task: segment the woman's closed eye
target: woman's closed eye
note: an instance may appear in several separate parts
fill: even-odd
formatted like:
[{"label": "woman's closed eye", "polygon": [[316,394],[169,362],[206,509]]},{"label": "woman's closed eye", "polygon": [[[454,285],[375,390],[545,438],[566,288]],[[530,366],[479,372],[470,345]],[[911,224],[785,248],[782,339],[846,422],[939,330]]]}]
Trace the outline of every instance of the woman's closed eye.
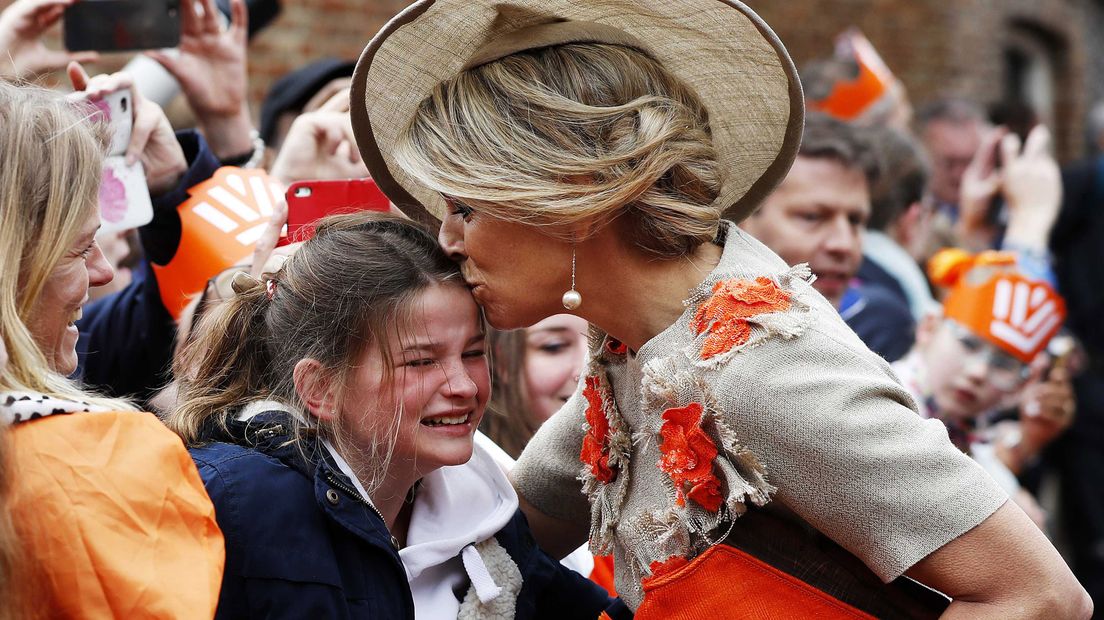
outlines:
[{"label": "woman's closed eye", "polygon": [[410,360],[404,362],[402,366],[413,368],[422,368],[432,366],[437,364],[437,360],[433,358],[419,358]]},{"label": "woman's closed eye", "polygon": [[462,202],[454,198],[445,197],[445,200],[451,215],[460,215],[464,220],[468,220],[474,214],[474,210],[469,206]]}]

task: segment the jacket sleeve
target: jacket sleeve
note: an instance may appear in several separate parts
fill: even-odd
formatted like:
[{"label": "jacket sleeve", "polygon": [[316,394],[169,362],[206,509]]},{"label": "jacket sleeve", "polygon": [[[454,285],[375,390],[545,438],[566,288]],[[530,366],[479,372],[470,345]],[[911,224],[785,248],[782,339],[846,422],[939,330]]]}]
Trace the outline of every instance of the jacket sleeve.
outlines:
[{"label": "jacket sleeve", "polygon": [[53,415],[14,426],[10,434],[14,475],[10,511],[27,559],[32,557],[29,573],[39,575],[37,607],[50,617],[106,617],[210,618],[215,612],[225,555],[223,539],[197,471],[179,439],[150,414],[129,412]]},{"label": "jacket sleeve", "polygon": [[79,364],[76,377],[86,385],[116,397],[135,397],[141,402],[147,402],[166,381],[176,333],[176,324],[162,303],[157,282],[150,263],[165,264],[174,256],[180,240],[181,226],[176,207],[188,197],[188,189],[212,176],[220,165],[200,135],[192,130],[176,134],[189,162],[189,168],[175,188],[153,199],[155,215],[153,221],[138,230],[146,257],[136,271],[134,281],[123,290],[88,304],[81,319],[77,324],[80,335],[77,348]]},{"label": "jacket sleeve", "polygon": [[519,510],[507,526],[495,536],[518,563],[522,573],[523,585],[518,601],[516,616],[517,620],[541,620],[580,619],[594,620],[604,613],[610,620],[619,620],[632,617],[632,613],[620,599],[610,597],[607,591],[601,586],[554,559],[537,546],[524,516]]}]

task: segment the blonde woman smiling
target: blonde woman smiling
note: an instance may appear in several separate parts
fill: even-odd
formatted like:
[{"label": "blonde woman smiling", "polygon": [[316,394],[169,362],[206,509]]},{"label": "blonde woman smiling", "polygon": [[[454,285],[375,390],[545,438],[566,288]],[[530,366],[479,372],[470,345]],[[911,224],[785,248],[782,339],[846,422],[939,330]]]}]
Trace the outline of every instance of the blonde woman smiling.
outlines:
[{"label": "blonde woman smiling", "polygon": [[[4,605],[15,618],[38,614],[44,617],[203,617],[214,613],[225,552],[211,503],[181,442],[151,414],[136,412],[131,404],[87,393],[66,378],[76,367],[77,321],[90,287],[108,283],[113,275],[94,239],[100,224],[97,196],[107,128],[91,123],[76,106],[55,93],[0,82],[0,218],[0,326],[9,362],[0,376],[0,426],[9,426],[0,449],[6,458],[4,487],[11,493],[3,517],[11,520],[16,541],[0,538],[15,563],[0,578],[8,581]],[[154,193],[174,184],[185,160],[162,112],[135,93],[135,134],[148,130],[129,147],[144,164]],[[87,95],[93,98],[124,83],[115,77],[94,81]]]}]

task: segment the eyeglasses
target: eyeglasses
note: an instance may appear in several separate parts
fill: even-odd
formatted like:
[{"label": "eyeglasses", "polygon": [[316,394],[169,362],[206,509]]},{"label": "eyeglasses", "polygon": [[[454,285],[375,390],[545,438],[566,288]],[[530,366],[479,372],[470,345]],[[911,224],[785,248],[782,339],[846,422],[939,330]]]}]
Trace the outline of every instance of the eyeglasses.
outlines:
[{"label": "eyeglasses", "polygon": [[1027,379],[1030,370],[1026,364],[990,343],[983,340],[963,325],[949,319],[944,321],[945,328],[971,361],[983,363],[987,370],[988,377],[994,387],[1005,391],[1014,389]]}]

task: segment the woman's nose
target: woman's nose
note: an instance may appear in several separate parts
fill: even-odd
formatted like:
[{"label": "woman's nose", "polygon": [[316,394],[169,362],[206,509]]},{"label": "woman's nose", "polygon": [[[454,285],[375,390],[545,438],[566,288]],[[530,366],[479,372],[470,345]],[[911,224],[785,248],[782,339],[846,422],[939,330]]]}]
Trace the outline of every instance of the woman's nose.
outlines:
[{"label": "woman's nose", "polygon": [[112,267],[102,252],[98,244],[95,244],[91,255],[88,260],[87,266],[89,279],[89,287],[95,287],[104,286],[112,281],[114,276],[114,272]]},{"label": "woman's nose", "polygon": [[466,258],[463,239],[463,224],[459,221],[460,218],[449,215],[445,215],[439,230],[438,240],[439,244],[450,257],[454,260],[459,261]]}]

